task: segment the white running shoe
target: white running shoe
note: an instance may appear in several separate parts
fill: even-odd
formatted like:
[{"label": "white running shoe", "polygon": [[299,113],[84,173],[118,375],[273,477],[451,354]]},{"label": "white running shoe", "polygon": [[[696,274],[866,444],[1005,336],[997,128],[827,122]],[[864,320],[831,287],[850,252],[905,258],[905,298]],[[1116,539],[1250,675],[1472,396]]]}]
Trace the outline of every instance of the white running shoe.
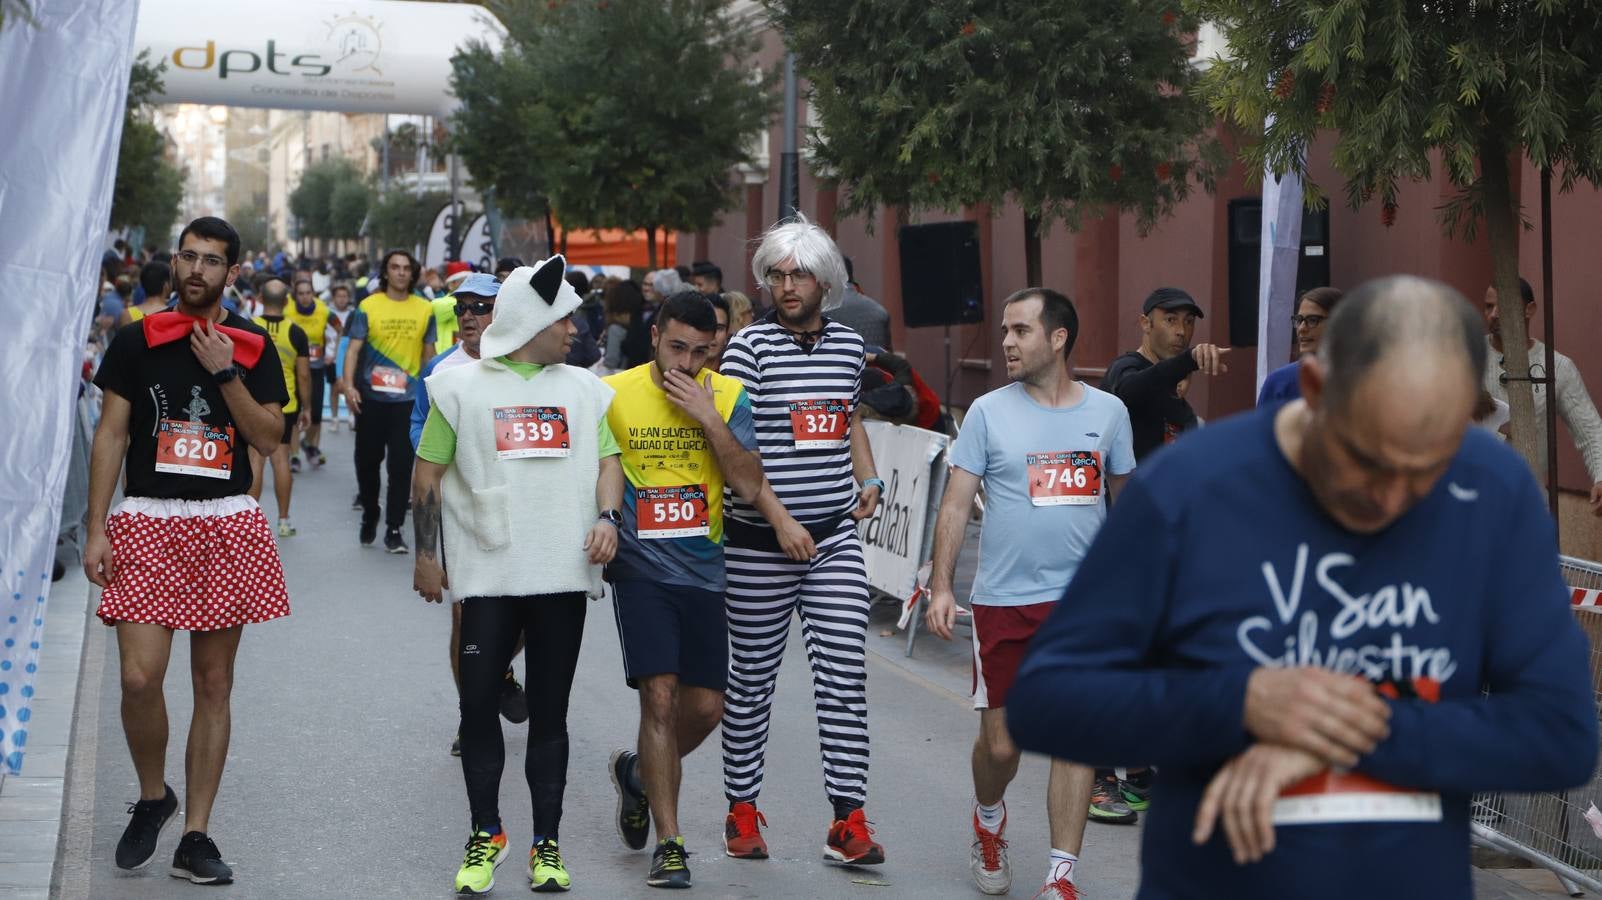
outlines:
[{"label": "white running shoe", "polygon": [[1000,828],[993,833],[982,827],[976,812],[973,819],[974,839],[971,848],[970,871],[979,890],[988,895],[1002,895],[1009,892],[1013,880],[1008,857],[1007,843],[1003,836],[1006,822],[1005,813]]}]

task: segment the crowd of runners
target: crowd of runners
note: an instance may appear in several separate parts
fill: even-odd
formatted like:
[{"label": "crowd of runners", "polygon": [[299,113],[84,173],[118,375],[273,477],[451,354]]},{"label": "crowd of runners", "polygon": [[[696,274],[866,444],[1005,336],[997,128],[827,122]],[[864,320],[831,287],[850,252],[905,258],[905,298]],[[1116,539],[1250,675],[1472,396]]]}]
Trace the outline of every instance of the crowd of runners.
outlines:
[{"label": "crowd of runners", "polygon": [[[533,891],[569,890],[560,832],[570,764],[567,712],[591,599],[609,598],[628,686],[638,693],[638,740],[609,758],[619,840],[650,855],[646,885],[690,888],[689,852],[679,818],[682,760],[717,731],[727,809],[723,852],[741,861],[768,858],[761,801],[774,688],[796,619],[813,681],[824,791],[821,854],[844,866],[887,864],[869,819],[868,580],[857,523],[874,514],[884,490],[862,422],[867,416],[945,429],[950,415],[892,348],[883,309],[856,289],[847,261],[825,231],[801,218],[772,227],[752,253],[760,297],[725,290],[712,264],[596,284],[560,257],[427,272],[408,251],[311,263],[243,258],[238,235],[220,218],[190,222],[172,255],[149,253],[133,291],[99,307],[101,411],[92,449],[85,571],[102,590],[98,616],[118,630],[124,727],[140,786],[115,864],[143,868],[181,805],[163,770],[167,728],[162,684],[175,630],[191,632],[195,700],[181,838],[170,871],[197,884],[233,880],[207,827],[228,747],[230,682],[242,627],[291,612],[276,543],[298,537],[290,512],[295,471],[332,464],[320,447],[322,428],[353,427],[358,543],[411,557],[415,592],[452,608],[448,652],[460,702],[459,729],[439,742],[461,758],[469,822],[455,890],[482,895],[521,840]],[[1597,739],[1584,641],[1563,603],[1550,521],[1527,469],[1496,437],[1500,382],[1486,360],[1500,346],[1466,302],[1443,284],[1403,278],[1307,293],[1295,315],[1302,359],[1268,379],[1259,411],[1204,427],[1185,397],[1192,382],[1228,371],[1230,348],[1192,341],[1203,306],[1178,287],[1155,290],[1141,306],[1141,346],[1113,360],[1098,388],[1074,376],[1080,322],[1072,299],[1049,287],[1025,287],[1004,299],[999,330],[1009,384],[973,401],[955,434],[936,522],[925,622],[937,637],[954,639],[960,600],[970,602],[974,705],[970,870],[978,892],[1011,890],[1006,793],[1026,749],[1051,756],[1046,802],[1050,845],[1037,898],[1074,900],[1086,823],[1131,824],[1145,814],[1143,896],[1396,896],[1466,896],[1468,792],[1570,786],[1590,777]],[[1273,824],[1274,798],[1332,768],[1405,787],[1412,816],[1368,810],[1308,825]],[[500,719],[527,723],[528,828],[503,821],[498,803],[506,753]],[[1602,491],[1602,426],[1583,391],[1560,379],[1558,399]],[[970,596],[956,596],[956,559],[982,493],[979,563]],[[1409,848],[1410,872],[1378,871],[1362,859],[1381,848]],[[256,501],[271,466],[277,528]],[[108,285],[128,273],[125,252],[109,252]]]}]

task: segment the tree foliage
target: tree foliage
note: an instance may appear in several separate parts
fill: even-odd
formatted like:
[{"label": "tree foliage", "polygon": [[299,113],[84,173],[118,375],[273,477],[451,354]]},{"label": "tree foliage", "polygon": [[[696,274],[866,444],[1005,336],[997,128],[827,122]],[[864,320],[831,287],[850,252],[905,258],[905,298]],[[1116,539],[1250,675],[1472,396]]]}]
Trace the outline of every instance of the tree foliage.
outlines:
[{"label": "tree foliage", "polygon": [[514,214],[537,218],[550,206],[567,228],[666,228],[689,231],[708,229],[733,201],[728,177],[735,165],[748,160],[749,137],[765,128],[773,110],[772,77],[751,67],[757,38],[729,20],[727,0],[632,0],[628,2],[547,2],[543,0],[506,0],[491,4],[511,33],[499,57],[478,46],[456,57],[452,85],[463,105],[453,120],[455,144],[481,189],[495,188],[497,200]]},{"label": "tree foliage", "polygon": [[368,191],[363,180],[363,174],[354,162],[343,157],[332,157],[307,166],[302,172],[298,183],[288,196],[289,211],[299,219],[299,234],[305,237],[332,239],[358,238],[362,222],[366,215]]},{"label": "tree foliage", "polygon": [[410,248],[424,243],[427,239],[435,217],[441,208],[450,202],[449,194],[437,191],[426,192],[420,198],[410,191],[393,190],[375,197],[368,211],[368,230],[380,246]]},{"label": "tree foliage", "polygon": [[1219,151],[1206,133],[1211,121],[1205,106],[1187,92],[1195,78],[1184,37],[1196,21],[1177,9],[1179,0],[766,0],[811,86],[822,128],[813,135],[815,165],[847,187],[841,213],[866,212],[878,205],[947,208],[1014,201],[1038,221],[1063,220],[1076,226],[1083,214],[1110,206],[1133,212],[1145,230],[1186,197],[1195,183],[1211,189]]},{"label": "tree foliage", "polygon": [[[1219,24],[1228,43],[1229,56],[1214,63],[1200,86],[1216,111],[1248,134],[1262,133],[1266,115],[1275,118],[1261,140],[1244,147],[1243,158],[1255,172],[1266,162],[1277,172],[1295,170],[1306,176],[1304,151],[1322,130],[1333,132],[1333,165],[1345,179],[1346,199],[1355,209],[1377,197],[1383,225],[1395,221],[1399,182],[1432,178],[1432,158],[1437,157],[1459,194],[1439,209],[1446,231],[1470,237],[1482,223],[1490,243],[1508,371],[1527,369],[1525,322],[1517,288],[1516,236],[1521,214],[1512,201],[1512,183],[1519,171],[1509,161],[1527,158],[1538,168],[1550,168],[1566,191],[1582,180],[1598,183],[1602,168],[1602,30],[1597,29],[1598,4],[1587,0],[1368,0],[1187,0],[1190,10]],[[1533,402],[1529,382],[1508,382],[1514,444],[1533,464],[1537,444]],[[1304,178],[1309,201],[1320,201],[1323,189]]]},{"label": "tree foliage", "polygon": [[271,235],[270,226],[265,211],[253,206],[236,206],[228,210],[227,221],[233,226],[240,236],[242,249],[246,253],[271,251]]},{"label": "tree foliage", "polygon": [[166,156],[166,136],[148,118],[153,99],[162,91],[162,74],[166,64],[151,65],[148,51],[142,51],[134,61],[129,82],[109,224],[112,229],[143,228],[150,240],[165,241],[171,238],[183,198],[184,175]]}]

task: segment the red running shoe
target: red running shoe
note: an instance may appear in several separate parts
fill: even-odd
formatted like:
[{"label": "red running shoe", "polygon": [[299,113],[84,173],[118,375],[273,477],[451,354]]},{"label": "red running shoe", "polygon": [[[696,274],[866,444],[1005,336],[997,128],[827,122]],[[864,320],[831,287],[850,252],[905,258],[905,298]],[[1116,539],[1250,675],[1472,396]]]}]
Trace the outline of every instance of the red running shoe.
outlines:
[{"label": "red running shoe", "polygon": [[751,802],[737,802],[726,817],[725,838],[726,855],[739,859],[768,859],[768,848],[759,831],[759,826],[767,826],[765,818]]},{"label": "red running shoe", "polygon": [[824,852],[825,858],[852,865],[880,865],[886,860],[882,846],[872,840],[873,830],[869,827],[863,809],[855,809],[846,819],[834,821],[829,831]]}]

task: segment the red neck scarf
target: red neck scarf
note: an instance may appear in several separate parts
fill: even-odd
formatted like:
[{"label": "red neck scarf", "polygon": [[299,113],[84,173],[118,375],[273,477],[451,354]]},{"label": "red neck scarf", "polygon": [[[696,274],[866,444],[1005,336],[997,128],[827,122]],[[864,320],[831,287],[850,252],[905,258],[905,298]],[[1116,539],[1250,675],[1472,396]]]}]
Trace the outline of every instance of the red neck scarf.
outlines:
[{"label": "red neck scarf", "polygon": [[[155,347],[190,337],[194,324],[205,320],[173,310],[147,315],[141,322],[148,347]],[[259,360],[265,348],[265,340],[259,335],[246,330],[214,323],[214,327],[233,341],[233,354],[234,362],[246,368],[253,368]]]}]

